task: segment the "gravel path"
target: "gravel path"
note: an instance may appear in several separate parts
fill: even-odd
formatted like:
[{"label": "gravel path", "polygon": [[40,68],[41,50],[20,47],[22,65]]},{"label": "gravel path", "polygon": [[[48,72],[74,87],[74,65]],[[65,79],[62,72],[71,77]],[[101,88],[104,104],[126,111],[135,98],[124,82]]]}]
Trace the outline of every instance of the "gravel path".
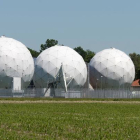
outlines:
[{"label": "gravel path", "polygon": [[121,104],[119,103],[124,104],[140,104],[140,101],[51,101],[45,100],[31,101],[28,100],[20,101],[4,100],[0,100],[0,104],[5,103],[14,103],[15,105],[15,103],[19,104],[34,103],[108,103],[113,104],[111,103],[119,104],[117,103]]}]

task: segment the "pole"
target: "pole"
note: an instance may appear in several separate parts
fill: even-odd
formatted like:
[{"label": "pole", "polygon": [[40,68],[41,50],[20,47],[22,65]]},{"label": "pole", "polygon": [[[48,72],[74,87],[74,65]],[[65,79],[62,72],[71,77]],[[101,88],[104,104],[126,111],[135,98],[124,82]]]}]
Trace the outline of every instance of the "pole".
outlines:
[{"label": "pole", "polygon": [[101,93],[103,93],[102,86],[102,77],[104,76],[101,76]]},{"label": "pole", "polygon": [[[98,94],[97,89],[98,79],[96,79],[96,93]],[[98,96],[97,94],[98,98],[99,98],[99,94]]]}]

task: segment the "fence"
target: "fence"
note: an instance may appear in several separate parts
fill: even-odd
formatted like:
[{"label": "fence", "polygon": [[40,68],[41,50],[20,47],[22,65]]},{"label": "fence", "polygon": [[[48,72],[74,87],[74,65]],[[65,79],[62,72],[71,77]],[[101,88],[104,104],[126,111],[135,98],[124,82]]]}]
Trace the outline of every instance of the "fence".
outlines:
[{"label": "fence", "polygon": [[14,91],[10,89],[0,89],[0,97],[53,97],[60,98],[58,97],[65,98],[140,98],[140,90],[135,91],[134,89],[128,89],[130,88],[124,89],[100,89],[96,90],[85,88],[79,89],[81,90],[75,89],[76,90],[70,89],[69,88],[68,92],[66,92],[62,89],[56,89],[52,91],[50,90],[46,92],[46,89],[32,88],[28,88],[23,90],[18,90]]}]

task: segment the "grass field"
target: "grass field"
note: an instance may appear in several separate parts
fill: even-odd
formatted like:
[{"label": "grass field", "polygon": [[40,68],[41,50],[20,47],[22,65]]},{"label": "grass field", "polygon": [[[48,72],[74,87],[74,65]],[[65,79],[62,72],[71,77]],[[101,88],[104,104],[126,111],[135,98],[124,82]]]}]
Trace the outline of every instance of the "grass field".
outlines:
[{"label": "grass field", "polygon": [[[80,101],[83,99],[61,99],[47,99],[55,102],[41,103],[33,102],[40,99],[26,99],[22,101],[33,101],[30,103],[25,103],[27,102],[22,103],[21,99],[11,99],[12,103],[4,102],[0,104],[0,139],[4,140],[7,139],[12,140],[12,139],[16,140],[23,139],[27,140],[28,139],[35,139],[39,140],[48,139],[80,139],[78,140],[88,139],[99,140],[99,139],[134,140],[140,139],[140,103],[136,102],[130,103],[131,100],[123,102],[117,103],[116,104],[117,98],[113,103],[108,101],[112,101],[115,99],[103,102],[92,102],[93,103],[77,102],[72,101]],[[10,99],[5,99],[5,101],[10,101]],[[90,101],[90,99],[85,100],[83,101]],[[21,101],[17,103],[13,101]],[[64,101],[71,101],[69,102],[62,102]]]}]

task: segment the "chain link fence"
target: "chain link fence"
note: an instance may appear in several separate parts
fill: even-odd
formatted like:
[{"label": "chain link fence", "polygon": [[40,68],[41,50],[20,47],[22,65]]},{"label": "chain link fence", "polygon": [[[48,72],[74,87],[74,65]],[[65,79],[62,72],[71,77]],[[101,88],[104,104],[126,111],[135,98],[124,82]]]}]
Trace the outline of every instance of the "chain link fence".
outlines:
[{"label": "chain link fence", "polygon": [[66,92],[65,93],[64,89],[51,89],[47,90],[42,88],[29,88],[22,90],[18,90],[14,91],[10,89],[0,89],[0,97],[33,97],[31,98],[38,97],[49,97],[54,98],[52,97],[59,98],[140,98],[140,89],[138,90],[128,88],[124,89],[97,89],[97,90],[85,88],[77,89],[70,89]]}]

